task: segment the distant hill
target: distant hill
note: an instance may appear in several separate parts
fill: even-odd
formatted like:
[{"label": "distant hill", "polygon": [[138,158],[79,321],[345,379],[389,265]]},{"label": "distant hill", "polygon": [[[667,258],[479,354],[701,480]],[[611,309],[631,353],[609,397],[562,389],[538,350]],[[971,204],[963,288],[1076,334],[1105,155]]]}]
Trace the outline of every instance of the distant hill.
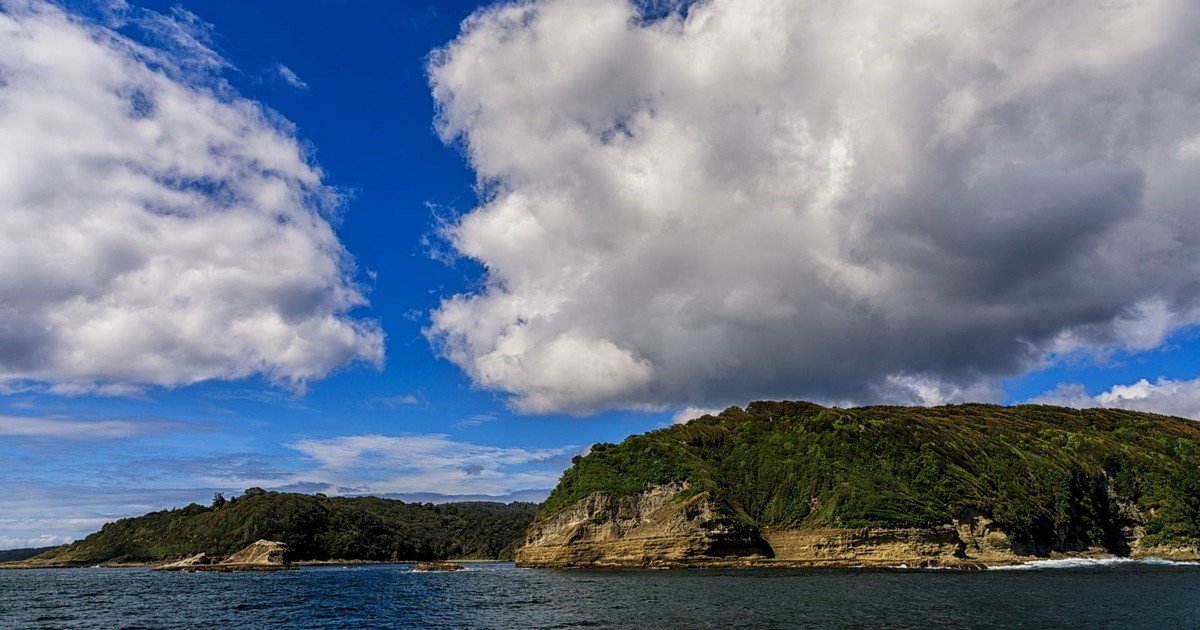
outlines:
[{"label": "distant hill", "polygon": [[[1163,554],[1184,559],[1200,553],[1200,424],[1190,420],[1129,411],[1038,406],[957,405],[929,408],[883,406],[843,409],[802,402],[758,402],[626,439],[622,444],[597,444],[568,470],[542,507],[517,560],[532,565],[662,563],[695,564],[700,559],[752,556],[772,559],[858,562],[887,541],[907,541],[883,562],[920,560],[930,555],[1011,563],[1023,557],[1060,553]],[[871,533],[891,529],[883,539]]]},{"label": "distant hill", "polygon": [[19,561],[31,558],[56,548],[57,547],[43,547],[39,548],[27,548],[7,550],[0,551],[0,562],[10,562]]},{"label": "distant hill", "polygon": [[536,510],[535,503],[499,503],[471,502],[434,505],[370,497],[351,498],[272,492],[254,488],[222,505],[209,507],[196,504],[112,522],[82,540],[38,555],[33,562],[48,563],[146,562],[188,556],[203,552],[213,556],[228,556],[262,538],[288,544],[290,560],[427,560],[452,558],[509,559]]}]

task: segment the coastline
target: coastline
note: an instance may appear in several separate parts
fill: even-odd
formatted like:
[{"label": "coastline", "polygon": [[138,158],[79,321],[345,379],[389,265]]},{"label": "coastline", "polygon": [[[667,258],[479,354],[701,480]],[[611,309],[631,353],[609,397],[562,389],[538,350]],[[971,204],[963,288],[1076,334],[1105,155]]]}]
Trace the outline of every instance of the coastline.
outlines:
[{"label": "coastline", "polygon": [[[84,561],[68,561],[49,563],[28,563],[24,561],[0,563],[0,570],[83,569],[96,568],[135,569],[156,569],[168,561],[154,562],[107,562],[95,563]],[[347,560],[331,559],[329,560],[298,560],[287,564],[290,568],[319,567],[399,565],[415,565],[420,561],[414,560]],[[494,564],[511,563],[511,560],[456,558],[439,561],[469,564]],[[201,566],[198,570],[219,571],[219,569],[206,569]],[[245,570],[241,566],[237,570]],[[231,571],[230,567],[224,571]],[[209,565],[215,567],[220,565]]]}]

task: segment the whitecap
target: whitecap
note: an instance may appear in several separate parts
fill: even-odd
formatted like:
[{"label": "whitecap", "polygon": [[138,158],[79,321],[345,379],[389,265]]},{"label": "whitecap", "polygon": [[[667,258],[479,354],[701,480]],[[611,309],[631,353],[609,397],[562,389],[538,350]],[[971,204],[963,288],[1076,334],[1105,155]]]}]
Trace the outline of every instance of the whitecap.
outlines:
[{"label": "whitecap", "polygon": [[1128,565],[1173,566],[1200,566],[1200,562],[1188,561],[1174,561],[1158,558],[1151,558],[1137,559],[1117,557],[1106,557],[1102,558],[1068,558],[1041,560],[1036,560],[1017,565],[988,567],[992,570],[1031,570],[1054,569],[1094,568]]}]

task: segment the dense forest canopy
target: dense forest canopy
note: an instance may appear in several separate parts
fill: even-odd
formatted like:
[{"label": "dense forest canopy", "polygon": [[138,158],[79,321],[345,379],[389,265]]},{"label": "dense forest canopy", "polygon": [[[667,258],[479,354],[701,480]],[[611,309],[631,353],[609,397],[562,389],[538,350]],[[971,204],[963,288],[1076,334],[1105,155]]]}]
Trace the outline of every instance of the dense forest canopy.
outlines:
[{"label": "dense forest canopy", "polygon": [[536,509],[533,503],[509,503],[472,502],[439,504],[411,503],[374,497],[339,497],[271,492],[252,487],[243,495],[226,501],[219,495],[209,507],[196,504],[112,522],[80,541],[47,552],[37,559],[51,561],[148,561],[182,557],[202,552],[225,557],[262,538],[287,543],[291,560],[420,560],[453,558],[510,559]]},{"label": "dense forest canopy", "polygon": [[1015,538],[1041,550],[1083,548],[1094,545],[1117,548],[1131,512],[1137,512],[1150,545],[1200,541],[1200,426],[1190,420],[1122,410],[1082,410],[1038,405],[1008,406],[973,404],[928,408],[883,406],[842,409],[801,402],[758,402],[627,439],[619,445],[597,444],[569,470],[539,511],[539,519],[548,517],[595,491],[628,496],[656,483],[687,482],[686,494],[707,492],[739,520],[751,525],[785,525],[803,527],[930,526],[978,516],[992,518]]}]

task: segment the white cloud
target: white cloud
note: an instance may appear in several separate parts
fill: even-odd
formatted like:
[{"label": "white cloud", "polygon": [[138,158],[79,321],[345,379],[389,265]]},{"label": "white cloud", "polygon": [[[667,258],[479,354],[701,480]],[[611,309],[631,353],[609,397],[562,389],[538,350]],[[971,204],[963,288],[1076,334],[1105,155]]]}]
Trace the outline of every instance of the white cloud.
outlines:
[{"label": "white cloud", "polygon": [[[565,459],[576,447],[537,449],[486,446],[452,440],[443,434],[412,436],[363,435],[338,437],[324,440],[300,440],[289,447],[312,459],[319,466],[294,473],[295,481],[325,483],[343,490],[343,494],[425,492],[451,495],[474,494],[501,495],[520,490],[553,487],[561,474]],[[272,485],[283,485],[278,480]]]},{"label": "white cloud", "polygon": [[0,415],[0,436],[35,438],[50,438],[74,440],[114,439],[156,434],[196,428],[181,422],[155,418],[129,418],[86,420],[78,420],[49,416],[22,416]]},{"label": "white cloud", "polygon": [[465,22],[461,36],[435,55],[429,71],[442,139],[462,143],[483,191],[483,202],[441,231],[452,251],[480,262],[487,271],[483,289],[447,298],[434,313],[427,335],[481,387],[509,393],[519,410],[588,412],[610,407],[709,406],[730,400],[800,396],[826,401],[931,400],[997,392],[997,382],[1064,353],[1153,348],[1173,329],[1200,321],[1200,222],[1196,221],[1200,191],[1200,73],[1200,5],[1183,0],[1107,3],[1078,0],[1050,3],[843,2],[707,0],[660,19],[647,19],[627,0],[537,0],[486,8]]},{"label": "white cloud", "polygon": [[496,415],[489,413],[474,414],[454,423],[451,427],[458,429],[477,427],[490,422],[496,419]]},{"label": "white cloud", "polygon": [[292,69],[282,64],[276,64],[275,70],[281,79],[294,88],[302,90],[306,90],[309,88],[308,84],[301,79]]},{"label": "white cloud", "polygon": [[27,548],[37,548],[62,545],[72,541],[72,537],[53,535],[39,535],[41,536],[25,537],[0,536],[0,550],[5,550]]},{"label": "white cloud", "polygon": [[1118,408],[1157,413],[1196,420],[1200,420],[1200,379],[1182,381],[1160,378],[1154,382],[1143,379],[1128,385],[1115,385],[1108,390],[1094,396],[1088,394],[1082,384],[1061,384],[1055,389],[1034,398],[1029,402],[1085,408],[1097,407],[1108,408]]},{"label": "white cloud", "polygon": [[705,415],[717,415],[724,409],[712,408],[706,408],[691,406],[687,406],[677,411],[672,417],[671,424],[682,424]]},{"label": "white cloud", "polygon": [[378,397],[371,399],[373,402],[385,405],[389,407],[409,406],[421,404],[422,400],[415,394],[400,394],[392,396]]},{"label": "white cloud", "polygon": [[211,379],[236,379],[258,374],[296,388],[352,361],[382,362],[384,336],[376,323],[349,317],[348,312],[367,303],[354,278],[354,264],[329,222],[340,201],[287,122],[259,104],[240,97],[215,74],[227,65],[205,45],[204,24],[182,10],[170,17],[129,9],[128,16],[164,48],[145,46],[38,0],[0,0],[0,257],[0,383],[43,383],[64,394],[132,390],[142,385],[175,386]]}]

